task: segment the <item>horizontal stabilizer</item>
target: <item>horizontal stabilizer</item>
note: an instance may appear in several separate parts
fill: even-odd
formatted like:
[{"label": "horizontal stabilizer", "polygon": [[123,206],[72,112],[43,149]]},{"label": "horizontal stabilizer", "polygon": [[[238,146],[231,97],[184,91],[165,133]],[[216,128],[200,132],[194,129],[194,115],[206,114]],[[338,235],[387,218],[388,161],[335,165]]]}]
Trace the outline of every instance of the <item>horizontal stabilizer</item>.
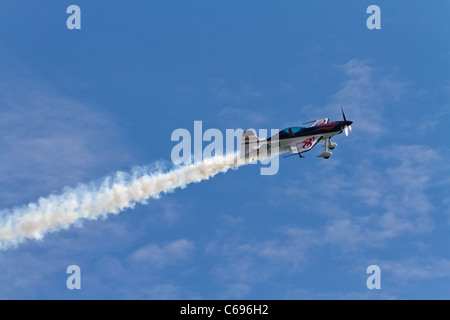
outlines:
[{"label": "horizontal stabilizer", "polygon": [[328,123],[329,119],[330,118],[325,118],[317,120],[311,125],[311,127],[320,126]]}]

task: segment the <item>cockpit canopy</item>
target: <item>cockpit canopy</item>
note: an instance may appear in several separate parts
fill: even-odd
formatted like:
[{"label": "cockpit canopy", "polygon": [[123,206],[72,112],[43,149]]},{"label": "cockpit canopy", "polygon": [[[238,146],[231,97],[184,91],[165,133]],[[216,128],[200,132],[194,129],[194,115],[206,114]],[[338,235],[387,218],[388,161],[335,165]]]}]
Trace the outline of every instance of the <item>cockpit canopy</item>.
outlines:
[{"label": "cockpit canopy", "polygon": [[303,129],[305,128],[303,127],[291,127],[284,129],[279,132],[279,135],[280,139],[284,138],[288,138],[295,135],[297,133]]}]

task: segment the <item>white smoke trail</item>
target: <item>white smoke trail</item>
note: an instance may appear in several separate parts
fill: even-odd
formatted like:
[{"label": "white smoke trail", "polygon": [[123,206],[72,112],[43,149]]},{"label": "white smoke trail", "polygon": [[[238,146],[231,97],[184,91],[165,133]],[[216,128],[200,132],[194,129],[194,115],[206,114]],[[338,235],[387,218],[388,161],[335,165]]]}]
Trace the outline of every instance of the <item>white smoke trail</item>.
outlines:
[{"label": "white smoke trail", "polygon": [[225,155],[206,159],[202,162],[179,167],[165,173],[161,172],[152,173],[147,169],[132,174],[118,173],[113,177],[107,177],[100,186],[82,185],[65,191],[59,195],[51,195],[45,198],[40,198],[37,203],[32,203],[20,208],[0,212],[0,249],[5,249],[18,244],[28,239],[42,239],[45,234],[65,229],[83,219],[95,220],[101,217],[105,217],[109,214],[117,214],[126,209],[132,208],[138,203],[143,203],[151,197],[157,198],[163,193],[170,192],[177,188],[182,188],[191,183],[209,179],[217,174],[247,164],[236,154]]}]

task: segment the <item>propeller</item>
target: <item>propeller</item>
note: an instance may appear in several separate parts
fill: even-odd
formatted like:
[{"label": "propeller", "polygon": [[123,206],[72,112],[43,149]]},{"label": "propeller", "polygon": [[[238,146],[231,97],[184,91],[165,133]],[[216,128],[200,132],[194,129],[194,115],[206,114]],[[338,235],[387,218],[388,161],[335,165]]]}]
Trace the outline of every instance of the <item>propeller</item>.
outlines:
[{"label": "propeller", "polygon": [[[351,125],[346,125],[344,128],[344,132],[347,137],[348,137],[348,130],[352,131],[352,129]],[[342,113],[343,117],[343,119],[346,123],[347,122],[344,111],[343,110],[342,105],[341,108]]]}]

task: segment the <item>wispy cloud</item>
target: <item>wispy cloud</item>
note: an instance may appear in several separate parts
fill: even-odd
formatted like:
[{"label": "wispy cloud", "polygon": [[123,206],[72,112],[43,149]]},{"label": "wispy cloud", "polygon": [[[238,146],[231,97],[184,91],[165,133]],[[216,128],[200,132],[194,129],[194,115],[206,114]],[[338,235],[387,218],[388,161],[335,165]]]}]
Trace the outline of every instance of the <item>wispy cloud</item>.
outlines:
[{"label": "wispy cloud", "polygon": [[[394,146],[383,155],[369,152],[370,160],[365,160],[358,164],[351,164],[349,168],[345,164],[341,164],[341,173],[335,172],[329,168],[324,168],[322,173],[327,177],[322,179],[315,173],[306,173],[303,177],[301,183],[287,182],[291,187],[285,188],[281,187],[278,192],[285,194],[286,200],[313,199],[313,195],[321,194],[326,190],[326,201],[313,201],[310,205],[316,208],[318,213],[324,213],[327,220],[323,228],[315,230],[317,237],[324,243],[337,245],[344,250],[355,250],[367,247],[378,247],[386,245],[386,241],[409,234],[422,234],[430,232],[434,225],[432,217],[435,207],[432,203],[428,190],[441,174],[437,169],[441,159],[440,155],[430,147],[421,145]],[[340,214],[328,214],[328,207],[326,203],[333,203],[333,211]],[[378,162],[384,160],[385,165],[381,171]],[[348,199],[345,204],[339,199]],[[338,186],[338,188],[329,188],[329,186]]]},{"label": "wispy cloud", "polygon": [[131,159],[131,155],[126,152],[125,145],[121,143],[121,131],[107,115],[73,99],[57,93],[50,86],[27,79],[12,81],[10,82],[0,78],[0,137],[0,182],[9,186],[0,190],[0,200],[4,206],[16,204],[42,193],[48,193],[68,185],[78,183],[100,168],[104,170],[112,170],[112,165],[122,165]]},{"label": "wispy cloud", "polygon": [[339,67],[349,78],[342,84],[342,88],[334,95],[332,103],[325,108],[330,112],[332,108],[336,112],[336,106],[341,106],[347,111],[347,115],[354,121],[358,131],[365,131],[372,134],[380,134],[382,131],[382,115],[383,107],[381,101],[381,97],[376,87],[376,79],[374,79],[374,68],[359,60],[354,59]]},{"label": "wispy cloud", "polygon": [[134,262],[147,263],[156,268],[161,268],[167,265],[178,263],[188,258],[192,253],[195,248],[194,243],[186,239],[179,239],[160,246],[152,243],[138,249],[132,253],[130,259]]},{"label": "wispy cloud", "polygon": [[226,82],[222,79],[215,79],[211,81],[211,90],[218,98],[232,102],[240,102],[244,101],[248,99],[257,99],[261,97],[262,93],[249,84],[241,85],[236,86],[236,85],[231,86],[226,84]]},{"label": "wispy cloud", "polygon": [[329,114],[335,114],[340,117],[340,106],[343,107],[348,118],[354,122],[358,132],[368,134],[371,138],[381,136],[386,129],[384,122],[385,110],[387,101],[397,100],[404,94],[406,84],[396,79],[390,75],[379,75],[374,68],[368,62],[357,59],[353,59],[338,67],[347,78],[341,85],[341,89],[333,95],[331,103],[325,107],[325,112]]},{"label": "wispy cloud", "polygon": [[[224,233],[218,238],[207,245],[206,252],[208,255],[212,255],[216,262],[216,266],[212,271],[214,275],[218,280],[234,287],[246,287],[245,292],[249,292],[251,285],[266,280],[279,272],[292,272],[300,270],[304,267],[306,257],[305,254],[316,242],[310,230],[298,228],[287,227],[278,230],[271,236],[267,237],[263,240],[244,236],[239,233]],[[240,297],[243,295],[237,295],[232,298]],[[231,294],[232,290],[227,292]]]},{"label": "wispy cloud", "polygon": [[211,88],[213,95],[226,105],[221,109],[217,115],[217,118],[220,122],[233,128],[240,127],[246,129],[260,125],[268,121],[267,113],[260,108],[256,109],[250,106],[262,96],[262,92],[254,88],[250,84],[228,86],[224,80],[220,79],[212,80]]},{"label": "wispy cloud", "polygon": [[389,275],[393,281],[403,282],[421,280],[428,280],[442,278],[450,278],[450,260],[442,258],[431,257],[426,259],[422,257],[414,257],[401,260],[389,260],[381,261],[380,265]]},{"label": "wispy cloud", "polygon": [[266,117],[262,114],[258,112],[250,110],[240,108],[226,107],[221,110],[217,116],[220,121],[226,124],[234,124],[234,126],[241,124],[247,126],[242,129],[246,130],[251,127],[260,125],[267,121]]},{"label": "wispy cloud", "polygon": [[[15,250],[0,252],[0,281],[5,284],[0,287],[0,298],[5,299],[17,298],[28,299],[44,298],[42,299],[79,298],[98,299],[99,297],[107,299],[173,299],[195,297],[195,291],[182,286],[177,280],[184,277],[195,264],[196,245],[194,241],[184,238],[166,241],[153,240],[153,235],[162,227],[161,223],[155,224],[150,215],[140,215],[139,227],[133,219],[110,219],[96,225],[88,223],[82,228],[76,228],[48,238],[45,242],[27,244]],[[81,269],[82,290],[77,294],[65,289],[65,272],[67,265],[78,264]],[[107,234],[114,236],[105,240]]]},{"label": "wispy cloud", "polygon": [[[286,225],[275,235],[266,234],[265,241],[245,236],[240,230],[226,236],[222,235],[210,244],[207,253],[216,255],[218,263],[213,272],[217,279],[229,285],[236,284],[247,286],[244,292],[251,291],[254,284],[265,281],[279,273],[300,272],[309,265],[315,249],[332,250],[334,257],[355,257],[368,250],[386,249],[396,240],[411,236],[418,237],[430,234],[436,225],[433,216],[439,204],[433,201],[432,191],[436,184],[445,184],[445,174],[450,168],[442,165],[442,151],[428,145],[416,144],[399,144],[394,141],[380,143],[375,140],[390,131],[385,120],[390,104],[401,102],[407,90],[407,84],[388,75],[381,75],[369,63],[355,59],[339,67],[346,77],[340,88],[331,98],[332,102],[324,108],[327,113],[340,115],[340,104],[344,107],[347,117],[356,123],[349,148],[354,154],[353,158],[349,157],[345,161],[336,157],[332,162],[311,164],[312,168],[291,172],[290,177],[267,189],[266,197],[274,208],[287,207],[291,209],[301,209],[304,214],[311,212],[319,222],[309,227],[294,224]],[[330,291],[329,297],[370,297],[364,292],[342,293]],[[392,294],[384,292],[380,297],[393,298]],[[327,293],[322,292],[320,297],[326,297]]]}]

